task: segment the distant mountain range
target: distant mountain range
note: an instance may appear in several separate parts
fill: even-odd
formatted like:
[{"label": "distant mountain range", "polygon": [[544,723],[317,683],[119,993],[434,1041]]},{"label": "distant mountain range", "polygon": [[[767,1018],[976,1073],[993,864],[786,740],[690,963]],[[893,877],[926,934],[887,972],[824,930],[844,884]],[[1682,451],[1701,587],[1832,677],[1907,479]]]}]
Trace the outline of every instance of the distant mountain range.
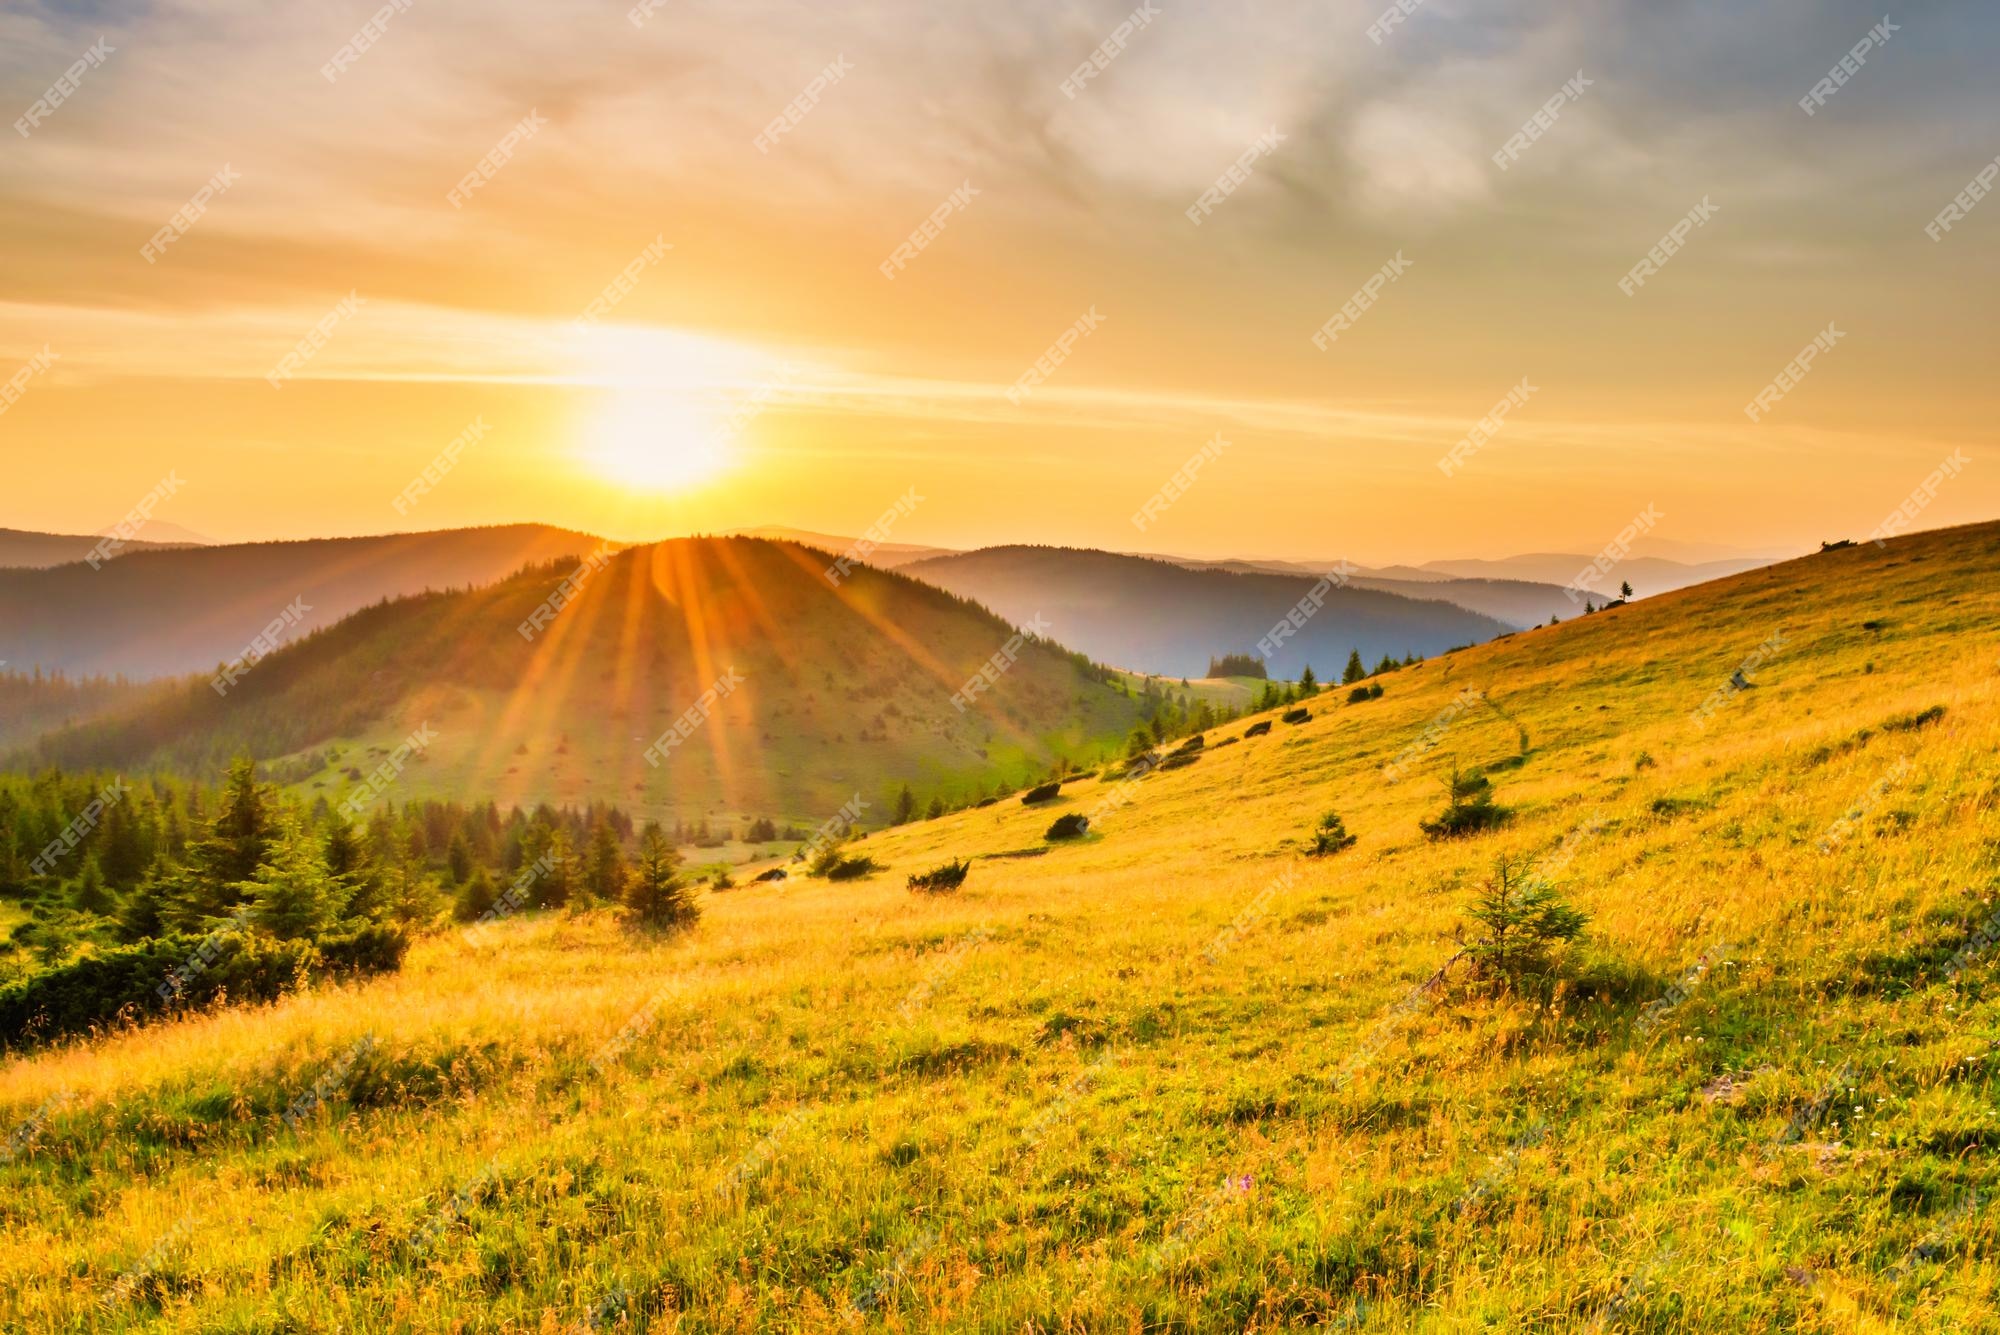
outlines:
[{"label": "distant mountain range", "polygon": [[[837,557],[857,548],[858,540],[780,526],[768,526],[739,530],[736,536],[741,536],[791,542],[822,551]],[[862,559],[879,569],[895,569],[915,561],[937,556],[955,554],[955,549],[888,542],[881,542],[870,548]]]},{"label": "distant mountain range", "polygon": [[[84,561],[103,541],[102,535],[69,535],[5,529],[0,529],[0,568],[47,568],[67,563]],[[145,541],[134,539],[124,543],[115,554],[122,555],[145,551],[169,550],[191,544],[175,540]]]},{"label": "distant mountain range", "polygon": [[[205,678],[44,738],[15,765],[161,767],[212,774],[237,753],[280,762],[276,772],[338,801],[408,735],[427,725],[437,738],[396,781],[396,796],[492,796],[504,803],[611,801],[655,811],[829,816],[858,792],[873,824],[884,816],[885,784],[910,782],[923,792],[1044,772],[1058,754],[1085,757],[1121,740],[1140,719],[1142,705],[1075,654],[1018,635],[1008,622],[955,596],[898,574],[863,568],[835,587],[817,553],[793,544],[717,537],[679,540],[625,550],[583,576],[573,558],[535,567],[479,589],[430,593],[369,607],[256,663],[224,697]],[[998,663],[991,690],[953,700],[982,667]],[[551,616],[551,597],[568,581],[569,594]],[[656,746],[678,724],[685,739]],[[539,607],[545,627],[524,637]]]},{"label": "distant mountain range", "polygon": [[1303,624],[1268,657],[1270,676],[1293,680],[1309,664],[1322,679],[1337,677],[1351,652],[1358,650],[1370,668],[1383,656],[1425,655],[1495,637],[1512,628],[1507,622],[1443,601],[1351,586],[1322,591],[1323,603],[1304,612],[1319,576],[1224,571],[1087,549],[1013,546],[927,559],[902,567],[905,573],[979,602],[1013,621],[1045,616],[1057,640],[1100,661],[1168,677],[1203,677],[1213,655],[1250,652],[1297,608]]},{"label": "distant mountain range", "polygon": [[329,626],[351,613],[388,597],[491,583],[532,563],[582,555],[603,545],[595,536],[538,525],[515,525],[386,536],[126,551],[98,569],[79,563],[39,569],[0,570],[0,659],[11,670],[154,677],[207,670],[234,658],[296,599],[308,610],[298,633]]}]

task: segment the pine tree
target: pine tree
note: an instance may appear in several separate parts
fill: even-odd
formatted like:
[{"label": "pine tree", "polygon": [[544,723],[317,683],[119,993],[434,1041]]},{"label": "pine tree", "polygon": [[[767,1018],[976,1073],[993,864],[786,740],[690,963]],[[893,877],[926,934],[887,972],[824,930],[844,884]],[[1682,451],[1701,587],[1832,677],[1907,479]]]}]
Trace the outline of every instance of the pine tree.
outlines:
[{"label": "pine tree", "polygon": [[593,828],[586,881],[590,894],[601,900],[616,901],[621,899],[627,874],[623,853],[617,834],[608,821],[602,821]]},{"label": "pine tree", "polygon": [[900,825],[907,823],[914,818],[916,810],[916,800],[912,791],[906,782],[902,787],[895,804],[893,823]]},{"label": "pine tree", "polygon": [[454,885],[463,885],[471,874],[473,865],[473,857],[470,845],[462,830],[453,834],[447,849],[446,865]]},{"label": "pine tree", "polygon": [[677,927],[692,924],[701,914],[693,890],[679,878],[680,857],[657,823],[649,822],[640,838],[639,851],[625,894],[625,902],[639,922],[656,927]]},{"label": "pine tree", "polygon": [[286,817],[278,829],[266,859],[251,880],[238,884],[239,898],[254,905],[256,925],[278,938],[314,940],[328,932],[340,919],[348,891],[329,875],[320,842],[294,818]]},{"label": "pine tree", "polygon": [[1298,683],[1300,696],[1308,698],[1317,694],[1319,688],[1317,680],[1311,667],[1308,663],[1303,669]]},{"label": "pine tree", "polygon": [[1343,684],[1352,685],[1364,679],[1367,674],[1357,647],[1351,650],[1343,675]]},{"label": "pine tree", "polygon": [[117,909],[117,901],[106,885],[95,854],[86,858],[73,893],[72,902],[78,910],[102,916],[109,916]]}]

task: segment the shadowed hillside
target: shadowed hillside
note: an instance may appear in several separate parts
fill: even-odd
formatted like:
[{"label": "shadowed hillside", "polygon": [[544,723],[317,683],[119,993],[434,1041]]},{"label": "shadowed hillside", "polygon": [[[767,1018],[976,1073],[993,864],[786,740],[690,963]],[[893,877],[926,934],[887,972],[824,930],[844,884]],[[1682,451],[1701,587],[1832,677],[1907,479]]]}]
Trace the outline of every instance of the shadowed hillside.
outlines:
[{"label": "shadowed hillside", "polygon": [[[1190,569],[1172,562],[1082,549],[1010,546],[924,560],[903,567],[905,573],[980,602],[1009,617],[1029,617],[1039,610],[1056,624],[1065,643],[1100,661],[1173,678],[1203,676],[1212,655],[1250,651],[1314,589],[1316,578]],[[1358,649],[1371,668],[1384,656],[1425,655],[1500,635],[1510,626],[1446,602],[1420,601],[1369,589],[1341,588],[1329,591],[1321,608],[1272,655],[1267,666],[1272,678],[1295,679],[1308,664],[1324,679],[1337,676],[1351,652]]]},{"label": "shadowed hillside", "polygon": [[[530,642],[517,630],[577,567],[556,562],[478,590],[430,594],[372,607],[252,667],[224,699],[203,678],[182,689],[179,702],[48,737],[32,757],[66,766],[163,766],[212,775],[235,753],[293,758],[281,772],[336,799],[348,786],[347,769],[372,769],[369,747],[388,749],[426,722],[439,736],[400,782],[399,795],[492,796],[504,802],[613,800],[631,808],[828,815],[858,790],[880,820],[884,783],[910,781],[929,793],[1022,774],[1124,736],[1140,707],[1077,655],[1028,641],[994,687],[961,712],[951,698],[1015,636],[1014,627],[979,607],[902,576],[863,569],[837,588],[823,577],[824,557],[800,546],[747,539],[686,539],[630,550],[577,581],[577,593]],[[644,751],[731,671],[740,676],[657,768]]]},{"label": "shadowed hillside", "polygon": [[45,570],[0,570],[0,657],[13,669],[149,677],[208,670],[241,654],[247,644],[297,599],[310,608],[300,630],[320,628],[385,597],[490,583],[531,563],[594,551],[603,541],[585,534],[536,525],[512,525],[425,533],[125,552],[99,569],[78,563]]}]

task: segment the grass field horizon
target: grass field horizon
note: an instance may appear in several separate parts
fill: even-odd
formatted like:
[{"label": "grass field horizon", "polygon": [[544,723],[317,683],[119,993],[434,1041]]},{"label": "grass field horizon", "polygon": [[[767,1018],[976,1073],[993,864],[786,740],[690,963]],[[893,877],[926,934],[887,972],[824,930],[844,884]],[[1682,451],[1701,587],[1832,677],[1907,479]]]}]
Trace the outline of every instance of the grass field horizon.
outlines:
[{"label": "grass field horizon", "polygon": [[[1977,1330],[1993,1328],[1994,995],[1985,945],[2000,899],[2000,523],[1844,548],[1502,639],[1383,675],[1381,699],[1316,696],[1309,720],[1238,741],[1251,718],[1212,731],[1193,765],[1067,784],[1053,804],[1002,803],[869,834],[852,845],[886,869],[848,884],[793,878],[703,895],[701,923],[683,936],[636,937],[605,913],[519,913],[471,945],[454,929],[418,941],[401,973],[17,1054],[0,1067],[0,1125],[42,1124],[0,1170],[0,1323],[10,1328],[208,1331],[718,1329],[1289,1329]],[[1533,999],[1439,972],[1462,947],[1469,899],[1501,855],[1528,859],[1590,917],[1560,988]],[[1512,819],[1470,839],[1426,839],[1447,760],[1483,770]],[[973,864],[958,894],[912,894],[904,878],[957,857]],[[1303,854],[1322,811],[1336,810],[1359,843],[1329,858]],[[1093,814],[1083,840],[1045,842],[1052,815]],[[324,1101],[290,1127],[279,1116],[331,1071]]]}]

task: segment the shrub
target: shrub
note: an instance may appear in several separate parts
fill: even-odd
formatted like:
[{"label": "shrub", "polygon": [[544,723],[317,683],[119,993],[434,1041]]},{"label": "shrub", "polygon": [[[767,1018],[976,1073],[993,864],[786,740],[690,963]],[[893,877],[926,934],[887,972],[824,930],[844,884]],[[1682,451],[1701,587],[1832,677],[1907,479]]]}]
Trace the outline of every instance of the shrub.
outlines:
[{"label": "shrub", "polygon": [[1200,758],[1200,752],[1182,750],[1174,753],[1164,759],[1157,767],[1161,770],[1173,770],[1190,766]]},{"label": "shrub", "polygon": [[457,919],[463,922],[476,922],[493,907],[497,900],[497,893],[491,878],[484,867],[475,870],[462,888],[456,899],[454,912]]},{"label": "shrub", "polygon": [[1436,839],[1460,837],[1500,825],[1512,816],[1510,811],[1494,804],[1492,791],[1488,781],[1482,774],[1463,772],[1454,763],[1444,780],[1448,796],[1447,807],[1435,816],[1419,823],[1426,836]]},{"label": "shrub", "polygon": [[1081,813],[1069,813],[1058,818],[1046,831],[1044,838],[1048,840],[1062,840],[1080,837],[1088,830],[1089,818]]},{"label": "shrub", "polygon": [[823,872],[817,873],[829,880],[842,881],[862,878],[884,868],[867,855],[851,857],[836,856]]},{"label": "shrub", "polygon": [[1348,692],[1347,701],[1351,704],[1365,702],[1371,698],[1370,688],[1366,686],[1356,686]]},{"label": "shrub", "polygon": [[1466,945],[1464,953],[1480,973],[1511,986],[1549,975],[1555,967],[1554,948],[1580,937],[1588,916],[1568,903],[1549,882],[1532,877],[1525,866],[1498,859],[1494,871],[1470,910],[1471,917],[1486,930],[1484,936]]},{"label": "shrub", "polygon": [[948,893],[958,890],[964,882],[969,871],[970,860],[956,860],[920,874],[912,874],[908,879],[908,889],[928,893]]},{"label": "shrub", "polygon": [[408,933],[400,926],[385,924],[366,924],[349,933],[324,937],[317,943],[321,962],[330,974],[355,976],[396,971],[400,968],[410,944]]},{"label": "shrub", "polygon": [[1880,726],[1884,732],[1903,732],[1916,731],[1935,723],[1944,717],[1946,710],[1944,706],[1936,705],[1917,713],[1900,716],[1886,720]]},{"label": "shrub", "polygon": [[1272,721],[1264,720],[1249,727],[1243,735],[1245,739],[1260,736],[1267,734],[1272,728]]},{"label": "shrub", "polygon": [[1310,711],[1302,706],[1289,710],[1281,716],[1281,721],[1294,725],[1302,724],[1310,720],[1311,716]]},{"label": "shrub", "polygon": [[1369,695],[1371,699],[1381,699],[1385,693],[1385,687],[1379,682],[1375,682],[1369,688]]},{"label": "shrub", "polygon": [[1336,813],[1330,811],[1323,814],[1313,833],[1312,842],[1307,851],[1309,856],[1326,856],[1338,853],[1356,843],[1357,839],[1346,831],[1342,820]]},{"label": "shrub", "polygon": [[[122,1018],[142,1018],[182,1006],[203,1004],[226,992],[232,1000],[272,1000],[306,981],[319,953],[304,941],[277,941],[252,934],[224,934],[214,937],[190,933],[159,937],[105,951],[35,975],[0,989],[0,1047],[18,1046],[111,1025]],[[206,955],[208,962],[199,972],[184,973],[180,992],[161,995],[169,976]]]},{"label": "shrub", "polygon": [[758,883],[777,882],[787,879],[787,871],[781,867],[773,867],[755,877],[754,881]]},{"label": "shrub", "polygon": [[1042,803],[1053,799],[1060,793],[1060,782],[1050,782],[1031,788],[1021,799],[1023,805],[1032,805]]},{"label": "shrub", "polygon": [[1203,735],[1197,734],[1187,739],[1176,748],[1173,754],[1178,754],[1201,751],[1205,744],[1205,739]]},{"label": "shrub", "polygon": [[726,868],[715,873],[710,882],[713,891],[725,891],[735,888],[734,879]]}]

